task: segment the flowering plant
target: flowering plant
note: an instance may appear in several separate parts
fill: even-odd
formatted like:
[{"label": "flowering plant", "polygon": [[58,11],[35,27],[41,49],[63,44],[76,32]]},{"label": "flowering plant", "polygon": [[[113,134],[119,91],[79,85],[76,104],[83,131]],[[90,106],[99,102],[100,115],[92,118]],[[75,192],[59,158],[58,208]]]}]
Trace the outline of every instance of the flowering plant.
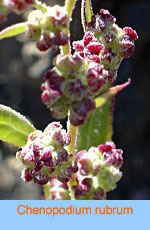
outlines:
[{"label": "flowering plant", "polygon": [[97,200],[106,199],[106,193],[116,188],[116,184],[120,179],[122,175],[120,171],[123,161],[122,155],[124,151],[117,149],[112,139],[112,121],[114,102],[114,96],[120,91],[130,84],[130,79],[125,84],[114,86],[119,66],[123,58],[128,58],[133,54],[134,48],[134,42],[138,37],[136,31],[129,27],[121,28],[115,23],[116,19],[112,16],[108,10],[101,9],[97,15],[93,14],[91,0],[82,0],[81,13],[82,22],[84,33],[83,39],[72,43],[73,52],[71,52],[70,35],[69,27],[72,17],[72,12],[75,6],[76,0],[66,0],[63,7],[56,5],[51,7],[37,0],[0,0],[0,22],[6,21],[8,12],[22,13],[31,7],[35,9],[30,12],[26,21],[9,27],[0,32],[0,40],[20,34],[25,33],[26,37],[36,41],[36,47],[42,52],[52,49],[53,51],[59,48],[61,52],[53,59],[53,67],[44,74],[43,82],[41,86],[41,98],[43,102],[50,111],[53,117],[57,119],[62,119],[68,116],[67,131],[63,129],[59,122],[50,123],[43,132],[37,129],[24,117],[10,108],[0,104],[0,138],[4,141],[21,148],[16,155],[17,159],[22,162],[25,167],[21,174],[21,178],[26,182],[34,182],[44,187],[45,195],[45,199],[93,199]]}]

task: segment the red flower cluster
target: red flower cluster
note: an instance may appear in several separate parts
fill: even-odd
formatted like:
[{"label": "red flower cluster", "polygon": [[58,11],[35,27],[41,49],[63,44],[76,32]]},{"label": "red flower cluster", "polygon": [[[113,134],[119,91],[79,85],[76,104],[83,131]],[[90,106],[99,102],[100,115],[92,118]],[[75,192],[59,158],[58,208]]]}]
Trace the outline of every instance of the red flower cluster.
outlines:
[{"label": "red flower cluster", "polygon": [[91,31],[94,35],[98,42],[103,44],[105,46],[104,47],[103,51],[99,54],[99,58],[104,66],[104,67],[108,72],[109,77],[108,77],[110,81],[114,81],[116,77],[117,71],[121,62],[123,58],[128,58],[133,54],[134,48],[134,42],[138,37],[136,31],[129,27],[126,27],[122,29],[118,27],[115,23],[116,19],[110,14],[108,10],[102,9],[101,9],[98,15],[93,15],[92,20],[87,26],[87,30]]},{"label": "red flower cluster", "polygon": [[68,110],[70,110],[70,120],[73,125],[78,126],[83,124],[85,120],[87,120],[88,116],[91,111],[95,109],[95,105],[94,98],[96,94],[101,88],[106,81],[107,77],[107,71],[105,71],[103,66],[93,61],[82,58],[78,52],[73,55],[74,56],[68,55],[64,56],[58,55],[55,61],[55,67],[49,71],[45,75],[45,81],[42,85],[42,100],[45,105],[51,110],[52,116],[59,119],[64,118],[68,115]]},{"label": "red flower cluster", "polygon": [[85,199],[105,199],[105,192],[107,192],[113,190],[116,186],[116,184],[121,177],[120,167],[121,167],[123,160],[122,155],[123,151],[120,149],[116,149],[115,143],[111,142],[106,142],[106,144],[101,145],[96,148],[97,147],[91,147],[88,151],[84,150],[80,151],[77,155],[78,163],[78,171],[76,175],[76,185],[72,187],[75,191],[76,200],[85,197]]},{"label": "red flower cluster", "polygon": [[47,13],[41,13],[43,12],[37,10],[32,12],[29,15],[27,24],[26,29],[26,36],[30,39],[36,39],[37,41],[36,45],[39,50],[41,51],[45,51],[51,48],[54,50],[59,46],[62,46],[66,44],[68,40],[68,36],[66,35],[64,31],[66,28],[68,21],[67,13],[63,7],[55,6],[53,7],[47,7]]},{"label": "red flower cluster", "polygon": [[64,131],[59,123],[54,122],[54,123],[49,124],[43,133],[40,131],[36,131],[30,134],[28,138],[27,144],[17,153],[17,158],[22,161],[22,162],[26,167],[22,173],[22,179],[28,182],[32,180],[36,183],[43,185],[49,181],[52,176],[56,176],[60,181],[67,182],[77,170],[77,166],[72,161],[72,157],[67,151],[64,147],[69,145],[71,140],[69,135]]}]

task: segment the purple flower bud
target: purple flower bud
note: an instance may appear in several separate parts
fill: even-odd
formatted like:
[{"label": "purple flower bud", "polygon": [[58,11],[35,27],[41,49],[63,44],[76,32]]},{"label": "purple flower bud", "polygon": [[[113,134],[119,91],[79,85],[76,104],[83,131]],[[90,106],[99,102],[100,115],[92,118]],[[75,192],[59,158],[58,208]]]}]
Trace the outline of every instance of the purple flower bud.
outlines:
[{"label": "purple flower bud", "polygon": [[73,44],[74,49],[79,52],[79,51],[83,51],[84,49],[84,45],[82,41],[74,41]]},{"label": "purple flower bud", "polygon": [[138,36],[135,30],[134,30],[130,27],[126,27],[124,28],[123,29],[123,30],[129,37],[131,41],[135,41],[138,37]]},{"label": "purple flower bud", "polygon": [[73,108],[73,110],[77,115],[78,116],[80,117],[78,118],[85,119],[87,118],[87,109],[85,104],[83,103],[81,102],[83,101],[76,103]]},{"label": "purple flower bud", "polygon": [[114,143],[112,142],[106,142],[106,144],[98,146],[98,149],[99,151],[103,156],[105,160],[105,164],[108,165],[106,164],[111,164],[118,168],[120,168],[122,166],[123,160],[122,156],[123,152],[121,149],[116,149],[116,147]]},{"label": "purple flower bud", "polygon": [[114,23],[116,19],[110,14],[108,10],[102,9],[101,9],[99,13],[99,15],[100,15],[103,20],[104,18],[106,25],[107,23],[107,27],[110,23],[113,24]]},{"label": "purple flower bud", "polygon": [[112,64],[116,59],[115,58],[117,57],[117,53],[111,48],[107,48],[109,49],[106,49],[103,51],[102,58],[103,61],[109,64]]},{"label": "purple flower bud", "polygon": [[87,151],[83,150],[84,151],[80,151],[77,155],[77,158],[79,163],[78,165],[81,175],[88,175],[91,171],[92,173],[93,165],[93,164],[91,160]]},{"label": "purple flower bud", "polygon": [[98,146],[98,150],[103,153],[106,152],[110,152],[116,147],[114,143],[112,142],[107,142],[106,144],[100,145]]},{"label": "purple flower bud", "polygon": [[21,176],[22,179],[26,182],[30,182],[33,178],[33,171],[28,168],[27,168],[23,170]]},{"label": "purple flower bud", "polygon": [[94,192],[93,197],[94,200],[102,200],[106,198],[106,194],[103,188],[101,187],[97,188]]},{"label": "purple flower bud", "polygon": [[92,111],[92,110],[96,109],[95,101],[90,98],[85,98],[87,99],[84,99],[83,103],[84,103],[88,112]]},{"label": "purple flower bud", "polygon": [[61,165],[63,161],[64,162],[67,162],[69,158],[68,153],[65,149],[59,149],[58,152],[56,163],[57,165]]},{"label": "purple flower bud", "polygon": [[48,88],[52,88],[50,89],[55,90],[62,94],[62,86],[65,81],[65,78],[63,76],[59,76],[58,73],[57,73],[55,68],[53,68],[53,69],[47,72],[46,73],[44,76],[45,80],[46,79],[48,83]]},{"label": "purple flower bud", "polygon": [[41,170],[43,166],[43,162],[42,164],[41,160],[37,161],[36,160],[34,167],[34,171],[37,172]]},{"label": "purple flower bud", "polygon": [[119,41],[120,49],[120,53],[123,58],[129,58],[133,53],[135,47],[134,43],[130,40],[129,40],[127,35],[123,36]]},{"label": "purple flower bud", "polygon": [[67,87],[65,89],[65,95],[66,93],[68,97],[71,98],[72,101],[76,101],[81,100],[84,96],[85,98],[86,94],[87,86],[81,83],[83,82],[79,79],[77,79],[69,81]]},{"label": "purple flower bud", "polygon": [[109,44],[113,42],[115,38],[115,34],[111,31],[105,34],[107,35],[104,35],[105,39],[106,39],[106,43]]},{"label": "purple flower bud", "polygon": [[50,179],[50,178],[43,173],[42,172],[34,176],[34,183],[36,183],[40,185],[44,185],[47,184]]},{"label": "purple flower bud", "polygon": [[82,188],[84,192],[90,192],[92,185],[92,179],[90,178],[84,178],[81,183]]},{"label": "purple flower bud", "polygon": [[41,156],[41,159],[45,166],[50,167],[50,168],[53,167],[52,151],[54,149],[50,148],[49,149],[43,152]]},{"label": "purple flower bud", "polygon": [[99,55],[99,54],[104,48],[105,47],[101,44],[97,42],[92,42],[86,46],[87,50],[92,54]]},{"label": "purple flower bud", "polygon": [[83,40],[84,46],[87,46],[90,42],[95,41],[95,39],[93,33],[89,32],[87,32],[84,36]]}]

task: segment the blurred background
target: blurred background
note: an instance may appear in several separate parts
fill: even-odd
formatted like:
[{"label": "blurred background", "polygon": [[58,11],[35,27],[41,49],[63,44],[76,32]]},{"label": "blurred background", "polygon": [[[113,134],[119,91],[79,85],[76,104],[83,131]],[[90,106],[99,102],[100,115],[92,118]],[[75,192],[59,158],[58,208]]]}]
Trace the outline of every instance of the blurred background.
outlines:
[{"label": "blurred background", "polygon": [[[124,163],[122,168],[123,176],[116,189],[108,194],[108,199],[127,200],[150,199],[150,139],[149,135],[150,131],[150,108],[149,104],[150,98],[150,15],[150,0],[92,0],[94,11],[97,14],[100,8],[108,9],[117,19],[117,24],[121,27],[130,26],[137,31],[139,38],[136,42],[136,48],[134,54],[130,59],[126,59],[121,63],[116,84],[124,83],[129,78],[131,78],[131,85],[116,96],[115,110],[114,115],[114,132],[113,139],[118,148],[124,149]],[[47,124],[53,120],[50,113],[42,103],[40,96],[40,86],[42,82],[43,73],[52,66],[52,59],[57,53],[46,52],[40,53],[35,47],[35,43],[27,40],[22,35],[15,38],[9,38],[0,42],[0,103],[9,106],[27,117],[34,125],[38,129],[43,129]],[[20,178],[20,172],[23,166],[15,158],[16,148],[4,143],[0,142],[0,200],[11,199],[41,199],[42,191],[38,185],[24,183]],[[77,40],[82,38],[83,34],[80,19],[80,7],[81,1],[78,0],[73,16],[73,21],[71,25],[71,40]],[[23,17],[12,13],[8,16],[8,20],[4,24],[0,24],[0,30],[8,26],[25,20],[27,13],[24,14]],[[50,0],[46,2],[51,5],[58,3],[64,5],[64,0]],[[66,120],[60,121],[65,128]]]}]

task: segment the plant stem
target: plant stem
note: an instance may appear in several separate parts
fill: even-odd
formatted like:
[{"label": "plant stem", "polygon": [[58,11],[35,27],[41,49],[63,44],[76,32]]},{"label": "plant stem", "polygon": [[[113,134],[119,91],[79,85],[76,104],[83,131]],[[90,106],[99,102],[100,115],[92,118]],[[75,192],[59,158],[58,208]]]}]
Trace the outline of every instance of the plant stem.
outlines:
[{"label": "plant stem", "polygon": [[[66,45],[61,47],[61,53],[64,55],[71,54],[70,39],[70,24],[73,10],[75,6],[75,4],[77,0],[66,0],[65,3],[65,8],[68,14],[68,25],[66,31],[65,31],[68,36],[69,37],[68,42]],[[68,147],[68,152],[72,154],[73,154],[73,159],[75,162],[75,152],[76,142],[77,132],[78,128],[74,126],[70,123],[70,117],[68,112],[68,119],[67,128],[69,135],[70,133],[71,138],[71,142],[69,146]],[[75,184],[75,180],[74,177],[73,178],[69,180],[68,184],[71,200],[75,200],[75,197],[74,190],[72,190],[72,186]]]},{"label": "plant stem", "polygon": [[75,156],[76,142],[77,137],[78,127],[72,125],[70,122],[69,116],[68,115],[68,119],[67,128],[69,135],[70,133],[71,138],[71,142],[69,146],[68,147],[68,152],[73,154],[73,159],[75,162]]},{"label": "plant stem", "polygon": [[68,25],[65,32],[68,36],[69,38],[68,43],[64,46],[61,47],[61,53],[64,55],[70,54],[71,53],[70,42],[70,30],[69,30],[72,14],[73,10],[75,6],[75,4],[77,0],[66,0],[65,5],[65,7],[64,5],[66,12],[67,10],[68,16]]},{"label": "plant stem", "polygon": [[33,5],[35,8],[44,12],[47,12],[49,10],[47,8],[49,7],[45,5],[47,4],[40,2],[42,1],[36,0],[34,5]]},{"label": "plant stem", "polygon": [[66,0],[65,5],[66,10],[68,13],[68,17],[71,18],[73,10],[75,6],[75,4],[77,0]]},{"label": "plant stem", "polygon": [[[77,127],[73,126],[70,122],[69,115],[68,113],[68,123],[67,125],[68,131],[71,137],[71,142],[69,146],[68,147],[68,151],[73,154],[73,160],[75,160],[75,149],[76,143],[77,129],[78,131]],[[69,31],[70,23],[71,19],[73,10],[75,6],[76,0],[66,0],[65,3],[65,8],[68,14],[68,26],[66,30],[66,34],[67,34],[69,38],[70,36],[70,29]],[[70,38],[68,42],[65,46],[62,46],[61,49],[61,53],[64,55],[70,54],[71,53],[70,42]]]},{"label": "plant stem", "polygon": [[50,194],[50,182],[49,182],[43,186],[44,190],[45,198],[47,200],[49,200]]},{"label": "plant stem", "polygon": [[73,185],[76,185],[76,181],[75,181],[74,177],[70,179],[68,183],[68,185],[70,193],[71,200],[75,200],[75,191],[72,189]]}]

